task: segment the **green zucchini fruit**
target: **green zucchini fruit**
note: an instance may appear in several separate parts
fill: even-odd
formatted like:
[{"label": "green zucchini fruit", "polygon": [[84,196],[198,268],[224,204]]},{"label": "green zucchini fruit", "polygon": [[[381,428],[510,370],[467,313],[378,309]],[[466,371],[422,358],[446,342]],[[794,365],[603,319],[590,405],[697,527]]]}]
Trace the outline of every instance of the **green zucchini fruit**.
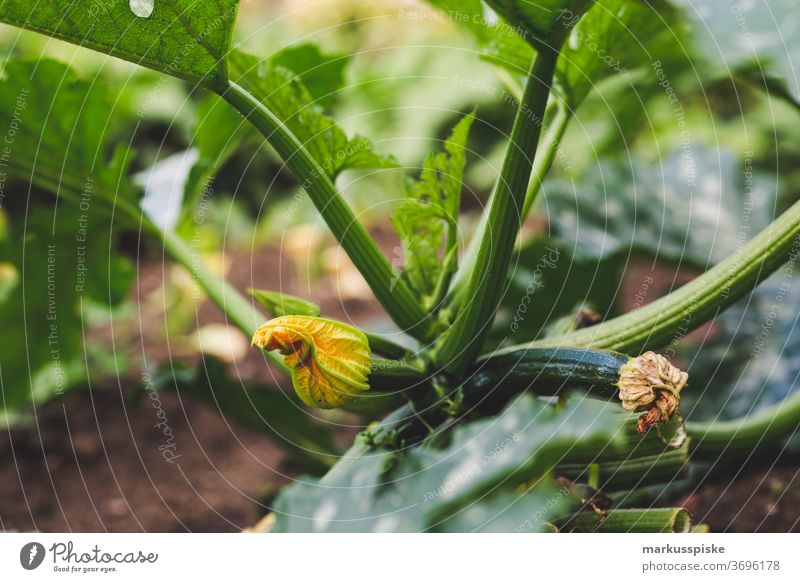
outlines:
[{"label": "green zucchini fruit", "polygon": [[654,425],[669,421],[677,412],[680,401],[680,392],[687,382],[688,376],[669,362],[665,357],[649,351],[635,358],[613,351],[576,348],[535,348],[515,351],[486,357],[479,361],[473,373],[462,386],[463,405],[472,408],[500,408],[514,396],[523,391],[530,391],[542,396],[555,396],[570,391],[578,391],[604,399],[619,398],[624,409],[633,412],[647,412],[638,420],[637,431],[645,432]]},{"label": "green zucchini fruit", "polygon": [[465,385],[465,396],[497,398],[507,401],[502,395],[512,396],[527,389],[541,396],[556,396],[567,390],[579,390],[608,400],[617,395],[621,368],[631,360],[627,355],[611,351],[574,348],[543,348],[522,350],[488,357],[480,361]]}]

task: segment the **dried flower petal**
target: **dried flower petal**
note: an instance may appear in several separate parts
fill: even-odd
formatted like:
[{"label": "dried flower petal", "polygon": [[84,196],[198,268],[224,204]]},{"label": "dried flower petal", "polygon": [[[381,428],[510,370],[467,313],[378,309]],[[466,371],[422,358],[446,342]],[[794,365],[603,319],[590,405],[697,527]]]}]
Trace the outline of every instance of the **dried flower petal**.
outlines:
[{"label": "dried flower petal", "polygon": [[633,412],[648,411],[638,419],[637,431],[643,433],[653,426],[670,420],[677,411],[680,403],[680,393],[688,379],[688,374],[673,366],[666,357],[652,352],[647,352],[635,358],[632,358],[620,368],[620,378],[618,384],[620,400],[624,409]]},{"label": "dried flower petal", "polygon": [[370,369],[371,353],[366,336],[356,328],[342,323],[322,318],[307,316],[289,315],[272,319],[259,328],[253,338],[253,344],[267,351],[277,350],[284,356],[284,361],[292,370],[292,379],[294,387],[301,399],[308,405],[325,409],[341,407],[369,388],[367,380]]}]

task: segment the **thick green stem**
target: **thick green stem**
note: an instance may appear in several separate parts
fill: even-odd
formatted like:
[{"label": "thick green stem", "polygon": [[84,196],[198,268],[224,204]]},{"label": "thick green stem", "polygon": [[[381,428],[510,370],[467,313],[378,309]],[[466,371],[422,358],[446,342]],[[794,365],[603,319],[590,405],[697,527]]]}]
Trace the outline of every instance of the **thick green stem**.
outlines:
[{"label": "thick green stem", "polygon": [[[558,102],[553,102],[556,111],[534,159],[532,173],[521,214],[521,221],[525,220],[532,205],[536,199],[543,183],[551,168],[556,156],[560,142],[572,116],[565,106]],[[445,305],[452,305],[455,311],[462,304],[468,276],[474,269],[481,241],[488,226],[488,217],[494,198],[492,196],[467,247],[459,269],[454,278]]]},{"label": "thick green stem", "polygon": [[389,358],[400,360],[411,357],[413,355],[411,351],[400,345],[395,343],[380,335],[368,332],[364,332],[368,340],[371,351]]},{"label": "thick green stem", "polygon": [[[664,451],[663,444],[660,452],[648,455],[639,455],[631,452],[628,457],[620,459],[604,460],[602,455],[598,455],[596,462],[599,466],[599,486],[605,493],[617,491],[634,489],[650,485],[666,483],[685,475],[688,470],[689,452],[689,442],[677,449]],[[590,466],[585,463],[570,463],[557,466],[554,473],[574,481],[586,482]]]},{"label": "thick green stem", "polygon": [[574,331],[557,338],[549,338],[503,349],[500,353],[513,352],[524,348],[564,346],[576,346],[599,349],[612,349],[627,353],[637,353],[675,343],[691,331],[714,317],[728,306],[747,294],[781,265],[800,251],[800,202],[797,202],[735,254],[672,293],[639,309],[597,325]]},{"label": "thick green stem", "polygon": [[324,170],[297,138],[279,119],[254,96],[233,81],[222,96],[260,131],[300,182],[331,230],[389,315],[404,331],[418,338],[426,338],[431,324],[418,301],[407,284],[394,273],[389,262],[341,196]]},{"label": "thick green stem", "polygon": [[513,249],[520,226],[526,191],[530,180],[533,161],[541,132],[543,119],[559,52],[541,50],[534,61],[512,130],[508,149],[488,216],[487,228],[481,239],[479,250],[466,287],[465,296],[468,300],[459,309],[452,327],[445,336],[437,355],[437,363],[453,373],[462,373],[473,363],[480,352],[506,285],[506,277]]},{"label": "thick green stem", "polygon": [[604,515],[591,511],[582,512],[574,516],[565,522],[556,524],[561,531],[602,532],[615,533],[688,533],[691,528],[691,518],[687,510],[682,508],[658,508],[656,509],[619,509],[607,511]]},{"label": "thick green stem", "polygon": [[541,189],[543,183],[555,160],[558,149],[572,115],[565,105],[558,101],[555,101],[556,112],[540,149],[540,153],[534,161],[532,177],[527,191],[521,219],[526,218]]},{"label": "thick green stem", "polygon": [[726,421],[688,422],[685,427],[692,440],[691,455],[693,460],[708,461],[716,461],[723,457],[727,459],[734,457],[744,458],[752,455],[756,451],[775,446],[797,431],[800,426],[800,391],[785,400],[752,416],[737,420]]}]

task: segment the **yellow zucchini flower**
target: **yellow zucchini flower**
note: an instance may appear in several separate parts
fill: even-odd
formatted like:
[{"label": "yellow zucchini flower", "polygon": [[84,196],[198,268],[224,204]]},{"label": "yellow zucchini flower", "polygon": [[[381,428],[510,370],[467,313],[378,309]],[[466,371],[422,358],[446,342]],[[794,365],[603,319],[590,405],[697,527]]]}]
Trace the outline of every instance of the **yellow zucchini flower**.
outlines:
[{"label": "yellow zucchini flower", "polygon": [[294,315],[287,315],[270,320],[258,329],[253,338],[253,344],[266,351],[278,350],[284,357],[284,362],[292,371],[292,379],[294,387],[301,400],[310,406],[325,409],[342,407],[370,387],[367,382],[371,361],[371,352],[367,338],[360,330],[340,322],[317,317]]}]

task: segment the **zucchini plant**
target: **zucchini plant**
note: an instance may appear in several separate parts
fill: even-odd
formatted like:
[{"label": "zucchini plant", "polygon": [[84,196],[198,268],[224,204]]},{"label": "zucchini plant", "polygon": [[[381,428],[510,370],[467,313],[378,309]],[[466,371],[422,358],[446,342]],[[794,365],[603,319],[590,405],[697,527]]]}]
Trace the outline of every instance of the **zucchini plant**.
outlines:
[{"label": "zucchini plant", "polygon": [[[392,265],[337,188],[337,177],[345,170],[397,168],[397,160],[380,154],[367,138],[348,135],[319,105],[342,79],[313,73],[329,61],[315,46],[298,44],[268,56],[244,54],[232,42],[239,1],[156,0],[150,3],[5,0],[0,21],[105,53],[183,80],[204,97],[194,139],[200,155],[183,183],[183,205],[175,218],[150,210],[130,169],[135,153],[98,120],[115,107],[112,89],[55,61],[7,60],[1,68],[0,126],[15,128],[1,163],[4,171],[29,185],[28,197],[2,193],[3,211],[24,218],[3,226],[0,242],[0,333],[5,347],[0,357],[4,413],[8,422],[21,402],[39,403],[74,383],[78,351],[67,331],[81,328],[84,301],[120,302],[132,279],[131,266],[111,253],[121,232],[133,232],[162,246],[166,256],[187,270],[205,293],[275,366],[288,374],[303,405],[320,409],[343,408],[365,417],[368,426],[341,457],[327,434],[264,391],[246,390],[222,377],[216,364],[203,365],[201,378],[173,378],[187,394],[213,403],[253,426],[266,419],[274,437],[288,439],[313,476],[284,488],[262,527],[278,531],[691,531],[693,518],[681,507],[635,507],[646,487],[669,484],[685,475],[689,461],[706,461],[784,442],[800,420],[800,400],[795,396],[752,417],[724,422],[682,422],[681,396],[699,388],[664,348],[744,297],[795,254],[800,227],[800,203],[792,205],[756,235],[682,287],[631,312],[608,318],[583,310],[542,319],[540,328],[522,343],[497,330],[501,308],[513,291],[520,232],[558,155],[568,127],[592,94],[630,74],[629,91],[664,90],[671,72],[692,65],[677,49],[692,27],[682,1],[590,0],[429,0],[475,41],[481,57],[496,66],[516,110],[493,193],[467,244],[462,248],[461,194],[470,130],[481,120],[476,110],[461,115],[441,148],[427,157],[418,176],[404,176],[406,195],[391,215],[405,258],[402,270]],[[274,149],[407,342],[400,343],[325,316],[316,305],[272,290],[252,290],[249,298],[204,264],[188,240],[204,187],[231,153],[256,134]],[[98,235],[66,259],[62,249],[75,249],[72,224],[91,220]],[[525,293],[512,332],[530,310],[553,315],[536,293]],[[53,264],[40,280],[18,281],[32,255],[42,264]],[[791,101],[791,90],[770,76],[764,90]],[[36,202],[54,194],[60,203],[58,220]],[[75,284],[69,262],[87,265],[92,276]],[[58,290],[60,320],[48,319]],[[13,376],[31,378],[21,389],[11,383]]]}]

